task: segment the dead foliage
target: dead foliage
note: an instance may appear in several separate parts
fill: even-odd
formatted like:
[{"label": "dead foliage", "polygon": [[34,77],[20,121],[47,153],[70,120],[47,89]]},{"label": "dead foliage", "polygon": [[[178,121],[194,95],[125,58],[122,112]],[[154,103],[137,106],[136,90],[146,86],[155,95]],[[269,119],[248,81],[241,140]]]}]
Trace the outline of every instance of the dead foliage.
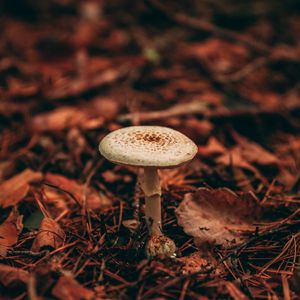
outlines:
[{"label": "dead foliage", "polygon": [[[300,18],[295,0],[279,1],[196,1],[143,0],[133,4],[129,0],[103,1],[50,0],[46,1],[2,0],[0,7],[0,298],[9,299],[298,299],[299,290],[300,134],[299,46]],[[148,260],[144,253],[147,235],[142,194],[136,180],[139,171],[134,168],[113,165],[101,157],[97,149],[99,141],[110,131],[130,125],[140,124],[169,126],[182,132],[194,140],[199,150],[196,159],[186,167],[160,171],[163,209],[163,232],[175,241],[178,249],[176,258],[163,260]]]},{"label": "dead foliage", "polygon": [[17,243],[19,235],[23,229],[23,225],[22,216],[20,216],[17,210],[13,209],[8,216],[0,226],[0,255],[2,256],[6,256],[9,249]]},{"label": "dead foliage", "polygon": [[242,233],[250,233],[255,231],[255,220],[259,219],[261,209],[252,197],[240,197],[229,189],[223,188],[213,190],[206,188],[200,188],[195,194],[186,194],[176,211],[177,220],[179,225],[183,227],[184,231],[189,235],[193,236],[197,245],[204,243],[216,244],[224,246],[229,246],[233,244],[239,243],[244,240]]},{"label": "dead foliage", "polygon": [[67,275],[62,275],[58,280],[56,284],[52,290],[52,294],[57,298],[62,300],[67,299],[89,300],[94,299],[94,293],[93,291],[83,287],[83,286],[79,284],[76,280],[71,277]]},{"label": "dead foliage", "polygon": [[56,249],[62,246],[65,240],[65,234],[58,224],[58,223],[53,220],[49,218],[44,218],[41,223],[39,230],[31,248],[32,251],[37,252],[44,249]]},{"label": "dead foliage", "polygon": [[13,206],[18,204],[26,196],[29,191],[30,187],[30,183],[38,182],[42,180],[42,174],[39,172],[35,172],[29,169],[27,169],[2,183],[0,186],[0,205],[2,208],[6,208],[9,206]]},{"label": "dead foliage", "polygon": [[0,282],[3,286],[7,288],[16,286],[19,284],[27,285],[25,284],[28,282],[29,272],[20,268],[17,268],[2,264],[0,264]]}]

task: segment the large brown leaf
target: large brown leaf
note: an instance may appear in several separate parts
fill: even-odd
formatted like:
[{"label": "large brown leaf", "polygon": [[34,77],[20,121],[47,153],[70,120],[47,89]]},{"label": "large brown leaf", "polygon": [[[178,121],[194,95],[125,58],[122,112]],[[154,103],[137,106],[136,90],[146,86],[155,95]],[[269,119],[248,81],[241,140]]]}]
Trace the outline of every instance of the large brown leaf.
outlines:
[{"label": "large brown leaf", "polygon": [[61,276],[58,281],[54,287],[52,291],[53,296],[54,296],[59,299],[64,300],[89,300],[94,298],[94,293],[93,291],[86,288],[81,285],[74,279],[70,276]]},{"label": "large brown leaf", "polygon": [[22,269],[9,266],[8,265],[0,264],[0,282],[3,286],[8,287],[10,287],[14,285],[22,283],[25,284],[27,283],[29,276],[29,275],[28,271]]},{"label": "large brown leaf", "polygon": [[5,221],[0,226],[0,256],[6,256],[7,252],[11,246],[15,245],[18,241],[18,237],[22,230],[23,229],[22,216],[19,216],[18,211],[14,209],[11,212]]},{"label": "large brown leaf", "polygon": [[225,188],[216,189],[200,188],[195,194],[186,194],[183,200],[176,211],[177,220],[179,225],[183,227],[184,231],[195,238],[195,243],[198,245],[208,242],[223,245],[228,245],[242,241],[242,233],[255,230],[253,223],[261,210],[256,204],[255,200],[246,193],[244,197],[240,197],[229,189]]},{"label": "large brown leaf", "polygon": [[27,194],[30,188],[29,184],[35,182],[42,181],[42,173],[33,171],[31,169],[27,169],[22,172],[7,180],[0,185],[0,205],[4,208],[18,204]]},{"label": "large brown leaf", "polygon": [[44,218],[42,222],[41,223],[39,231],[33,243],[32,247],[32,251],[39,251],[43,248],[51,248],[56,249],[62,246],[64,242],[66,237],[64,232],[60,227],[57,222],[50,218]]}]

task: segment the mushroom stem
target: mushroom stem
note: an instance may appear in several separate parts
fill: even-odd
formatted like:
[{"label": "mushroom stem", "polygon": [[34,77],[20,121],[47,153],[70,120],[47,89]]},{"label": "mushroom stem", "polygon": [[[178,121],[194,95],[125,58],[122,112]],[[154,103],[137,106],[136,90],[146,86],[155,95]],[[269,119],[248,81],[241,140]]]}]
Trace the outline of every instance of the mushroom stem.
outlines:
[{"label": "mushroom stem", "polygon": [[150,233],[150,235],[159,235],[162,233],[161,230],[161,191],[160,182],[158,174],[156,167],[144,167],[144,177],[141,186],[143,191],[145,195],[145,214]]}]

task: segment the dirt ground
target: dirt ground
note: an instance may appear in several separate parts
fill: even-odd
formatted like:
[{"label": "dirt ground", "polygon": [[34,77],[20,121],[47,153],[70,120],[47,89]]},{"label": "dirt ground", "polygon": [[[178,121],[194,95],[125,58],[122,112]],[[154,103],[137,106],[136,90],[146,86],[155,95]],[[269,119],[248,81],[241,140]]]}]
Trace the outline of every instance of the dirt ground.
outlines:
[{"label": "dirt ground", "polygon": [[[261,0],[247,1],[187,0],[183,1],[75,0],[1,0],[0,5],[0,299],[48,299],[77,300],[108,299],[235,299],[300,299],[300,13],[296,0]],[[157,125],[171,127],[185,134],[197,144],[198,152],[193,162],[178,168],[161,170],[163,221],[163,232],[175,241],[177,248],[176,258],[147,258],[144,250],[149,236],[144,215],[144,197],[137,180],[138,168],[114,165],[99,154],[98,145],[102,138],[111,131],[131,125]]]}]

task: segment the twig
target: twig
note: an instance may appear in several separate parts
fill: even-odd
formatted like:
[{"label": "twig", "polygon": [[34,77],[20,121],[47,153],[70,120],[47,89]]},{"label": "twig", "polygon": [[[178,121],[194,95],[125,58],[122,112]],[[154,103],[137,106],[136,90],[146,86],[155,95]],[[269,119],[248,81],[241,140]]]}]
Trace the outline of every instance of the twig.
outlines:
[{"label": "twig", "polygon": [[281,107],[271,108],[265,107],[245,108],[230,110],[225,108],[221,108],[213,110],[207,109],[207,104],[202,102],[196,101],[192,101],[194,102],[179,104],[165,110],[158,111],[140,112],[121,115],[118,120],[121,122],[130,121],[139,118],[140,123],[152,121],[160,119],[164,119],[175,116],[184,115],[196,114],[210,120],[215,120],[231,118],[237,118],[250,116],[273,115],[280,115],[287,112],[292,112],[300,110],[300,103],[288,104]]},{"label": "twig", "polygon": [[192,102],[186,103],[177,104],[173,106],[172,107],[162,111],[143,112],[129,113],[131,114],[122,115],[119,117],[119,121],[122,122],[130,120],[134,120],[138,119],[140,121],[138,122],[147,121],[168,118],[181,115],[188,114],[198,113],[203,112],[207,109],[207,105],[205,102],[193,101]]},{"label": "twig", "polygon": [[8,250],[8,255],[13,256],[18,256],[20,255],[32,257],[42,257],[48,254],[49,252],[48,250],[44,250],[39,252],[35,252],[26,250],[23,251],[19,250],[21,251],[15,250],[10,250],[9,252]]},{"label": "twig", "polygon": [[169,11],[167,7],[163,4],[163,1],[151,0],[145,0],[146,4],[151,7],[159,11],[165,15],[169,19],[179,24],[184,26],[195,30],[199,30],[212,33],[219,36],[230,40],[234,40],[239,42],[261,53],[269,53],[269,47],[263,43],[255,40],[243,34],[240,34],[230,30],[221,28],[211,23],[206,20],[199,19],[186,15],[182,13],[174,12]]}]

